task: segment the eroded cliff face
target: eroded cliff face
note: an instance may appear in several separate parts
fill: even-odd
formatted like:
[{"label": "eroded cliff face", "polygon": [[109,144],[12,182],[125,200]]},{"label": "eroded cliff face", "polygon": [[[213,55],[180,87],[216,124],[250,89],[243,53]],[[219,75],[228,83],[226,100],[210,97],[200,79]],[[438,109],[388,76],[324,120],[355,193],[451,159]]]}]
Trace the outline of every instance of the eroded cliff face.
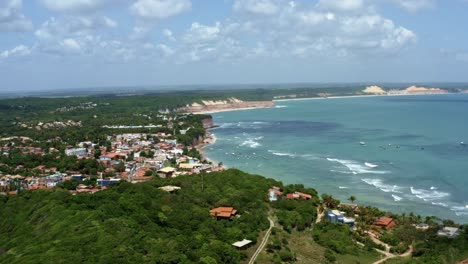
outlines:
[{"label": "eroded cliff face", "polygon": [[203,128],[206,129],[212,128],[214,126],[213,123],[213,119],[210,115],[210,117],[205,118],[202,120]]},{"label": "eroded cliff face", "polygon": [[238,109],[253,108],[265,108],[274,107],[273,101],[243,101],[236,98],[229,98],[226,100],[220,100],[216,101],[208,100],[204,100],[200,103],[194,103],[185,107],[179,110],[184,112],[195,113],[214,112],[221,111],[225,111]]}]

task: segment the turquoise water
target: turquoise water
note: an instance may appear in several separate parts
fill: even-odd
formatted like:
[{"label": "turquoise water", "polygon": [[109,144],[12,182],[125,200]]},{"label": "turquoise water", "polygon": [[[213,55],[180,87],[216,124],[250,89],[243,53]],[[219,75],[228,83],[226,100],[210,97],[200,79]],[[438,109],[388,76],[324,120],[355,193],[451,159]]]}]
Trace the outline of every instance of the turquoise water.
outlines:
[{"label": "turquoise water", "polygon": [[321,193],[326,192],[344,201],[351,195],[357,196],[357,203],[371,205],[396,212],[412,212],[423,215],[432,215],[468,223],[468,147],[459,143],[468,141],[468,94],[456,95],[408,96],[326,99],[276,102],[276,108],[226,112],[213,114],[215,124],[220,126],[210,131],[217,137],[216,142],[206,148],[206,156],[227,166],[277,179],[287,183],[300,183],[315,188]]}]

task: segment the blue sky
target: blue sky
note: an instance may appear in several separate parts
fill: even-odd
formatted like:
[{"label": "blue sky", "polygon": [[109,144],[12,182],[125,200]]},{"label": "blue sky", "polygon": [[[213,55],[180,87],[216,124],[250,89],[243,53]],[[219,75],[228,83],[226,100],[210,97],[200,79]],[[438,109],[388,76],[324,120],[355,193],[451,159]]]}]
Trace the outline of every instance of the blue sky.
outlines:
[{"label": "blue sky", "polygon": [[468,23],[468,0],[254,0],[22,0],[0,0],[0,91],[35,90],[119,86],[211,84],[280,83],[311,82],[468,82],[468,34],[466,30]]}]

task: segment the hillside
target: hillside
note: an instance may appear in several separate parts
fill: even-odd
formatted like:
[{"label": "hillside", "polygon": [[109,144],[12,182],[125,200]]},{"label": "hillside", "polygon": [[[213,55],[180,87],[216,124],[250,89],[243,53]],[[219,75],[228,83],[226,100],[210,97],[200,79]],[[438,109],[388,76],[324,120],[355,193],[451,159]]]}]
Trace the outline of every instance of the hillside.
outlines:
[{"label": "hillside", "polygon": [[[235,249],[231,244],[245,238],[255,242],[261,230],[268,228],[266,194],[268,188],[278,182],[258,176],[254,176],[235,170],[226,171],[228,172],[205,175],[203,183],[201,176],[184,176],[168,181],[158,179],[140,184],[122,183],[105,191],[93,194],[81,194],[74,196],[65,190],[55,189],[47,191],[25,192],[16,196],[0,196],[0,263],[46,263],[52,261],[56,263],[129,263],[155,262],[160,263],[237,263],[245,257],[242,252]],[[215,206],[232,206],[239,211],[241,217],[230,220],[217,220],[209,215],[209,210]],[[178,193],[170,194],[157,188],[168,184],[180,186]]]}]

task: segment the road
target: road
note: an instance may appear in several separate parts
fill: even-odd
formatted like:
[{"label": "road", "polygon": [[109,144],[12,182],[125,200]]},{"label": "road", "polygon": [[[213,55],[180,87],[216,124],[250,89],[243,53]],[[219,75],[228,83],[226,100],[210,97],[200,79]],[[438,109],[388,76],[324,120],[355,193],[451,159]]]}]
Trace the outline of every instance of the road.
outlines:
[{"label": "road", "polygon": [[274,226],[274,221],[269,217],[268,216],[269,223],[270,221],[270,226],[265,235],[260,245],[257,249],[256,251],[251,258],[249,262],[249,264],[253,264],[258,256],[267,244],[271,231]]},{"label": "road", "polygon": [[390,246],[387,244],[374,237],[371,235],[368,236],[374,241],[372,242],[382,245],[387,249],[385,251],[378,249],[374,249],[385,256],[386,257],[373,263],[374,264],[379,264],[383,263],[388,260],[392,258],[401,257],[406,257],[411,256],[413,251],[413,247],[411,246],[409,246],[409,248],[405,253],[398,255],[391,253],[390,252]]}]

